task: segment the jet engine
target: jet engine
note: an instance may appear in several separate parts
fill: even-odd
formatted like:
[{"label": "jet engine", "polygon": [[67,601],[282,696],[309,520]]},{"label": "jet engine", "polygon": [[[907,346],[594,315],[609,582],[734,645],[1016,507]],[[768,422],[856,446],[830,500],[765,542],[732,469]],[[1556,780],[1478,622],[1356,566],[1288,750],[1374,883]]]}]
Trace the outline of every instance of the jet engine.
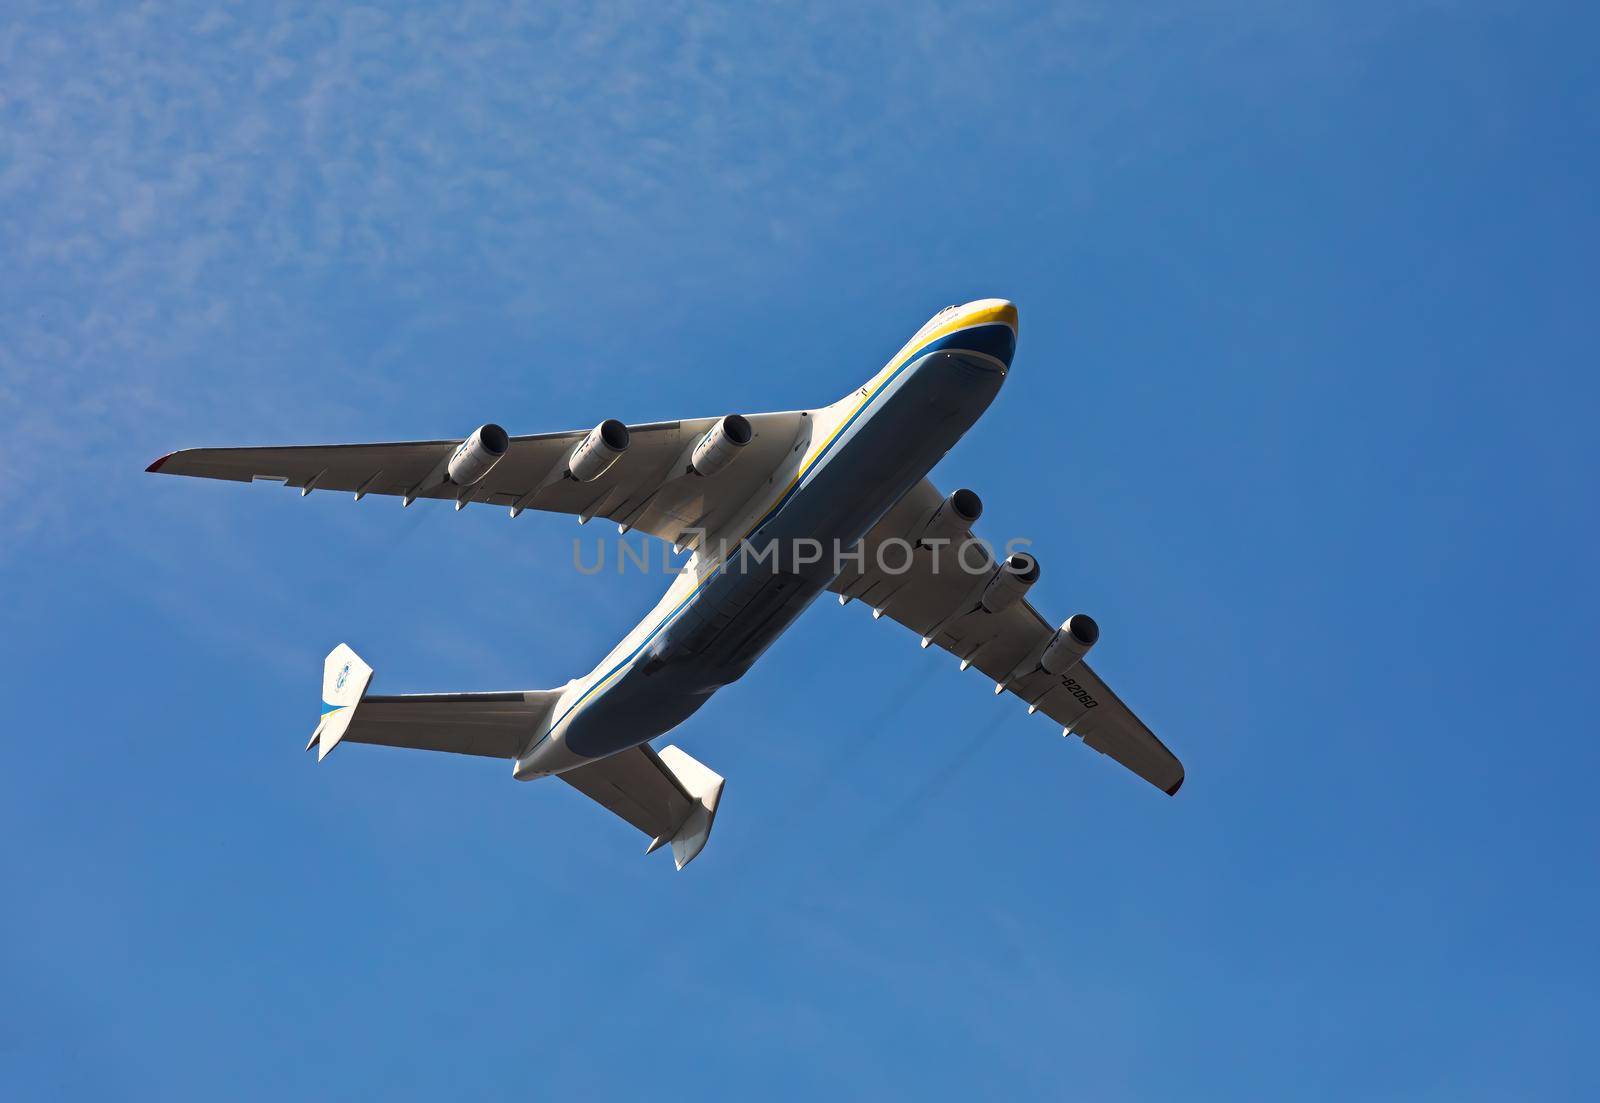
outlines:
[{"label": "jet engine", "polygon": [[458,486],[471,486],[480,481],[508,451],[510,442],[508,434],[500,425],[490,423],[482,426],[462,442],[450,459],[447,468],[449,481]]},{"label": "jet engine", "polygon": [[1024,596],[1039,577],[1039,566],[1037,560],[1027,553],[1018,552],[1009,555],[986,586],[980,599],[981,606],[990,613],[999,613],[1008,609]]},{"label": "jet engine", "polygon": [[615,419],[607,419],[591,430],[574,450],[568,462],[568,472],[573,479],[579,482],[591,482],[606,472],[629,447],[630,435],[626,425]]},{"label": "jet engine", "polygon": [[1046,672],[1052,675],[1064,674],[1080,662],[1097,641],[1099,636],[1098,626],[1091,616],[1079,613],[1071,616],[1056,632],[1047,645],[1040,659],[1039,666]]},{"label": "jet engine", "polygon": [[728,466],[742,448],[748,445],[753,437],[753,430],[748,420],[740,414],[729,414],[718,420],[696,445],[691,455],[691,469],[698,475],[705,477],[713,476]]},{"label": "jet engine", "polygon": [[983,506],[981,499],[973,490],[963,488],[955,491],[932,513],[912,542],[917,545],[932,544],[936,541],[942,541],[946,544],[953,542],[959,538],[981,517]]}]

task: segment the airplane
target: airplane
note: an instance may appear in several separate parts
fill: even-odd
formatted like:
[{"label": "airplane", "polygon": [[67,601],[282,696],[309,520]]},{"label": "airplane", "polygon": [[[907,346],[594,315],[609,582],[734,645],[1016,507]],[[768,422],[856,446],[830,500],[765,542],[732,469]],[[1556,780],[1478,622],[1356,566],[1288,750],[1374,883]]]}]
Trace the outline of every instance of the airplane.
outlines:
[{"label": "airplane", "polygon": [[346,643],[324,661],[321,718],[308,744],[321,760],[343,741],[508,759],[517,781],[557,776],[649,837],[648,854],[667,844],[680,871],[707,845],[725,780],[674,745],[655,751],[650,742],[677,727],[750,666],[826,590],[889,617],[988,677],[996,695],[1009,691],[1093,748],[1172,796],[1183,785],[1184,766],[1083,661],[1100,636],[1095,620],[1079,612],[1056,626],[1026,600],[1040,573],[1037,559],[1020,549],[996,555],[971,532],[983,502],[970,488],[942,494],[926,475],[986,411],[1010,373],[1018,336],[1018,310],[1008,299],[982,299],[939,311],[865,384],[831,405],[814,409],[627,425],[610,418],[591,429],[516,437],[490,422],[463,439],[348,445],[186,449],[155,460],[149,472],[249,482],[270,480],[300,490],[398,496],[406,507],[423,498],[505,507],[513,518],[528,509],[575,515],[581,525],[599,517],[662,539],[690,557],[656,607],[588,673],[554,689],[380,696],[367,693],[374,672]]}]

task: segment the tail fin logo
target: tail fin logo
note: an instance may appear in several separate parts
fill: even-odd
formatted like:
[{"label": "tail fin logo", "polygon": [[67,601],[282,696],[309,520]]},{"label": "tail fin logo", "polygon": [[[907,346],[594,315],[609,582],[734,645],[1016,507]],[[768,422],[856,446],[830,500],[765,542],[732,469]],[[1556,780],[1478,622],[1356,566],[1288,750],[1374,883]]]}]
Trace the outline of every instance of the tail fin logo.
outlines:
[{"label": "tail fin logo", "polygon": [[343,665],[336,679],[334,687],[335,691],[341,690],[345,684],[351,669],[351,664],[347,661]]}]

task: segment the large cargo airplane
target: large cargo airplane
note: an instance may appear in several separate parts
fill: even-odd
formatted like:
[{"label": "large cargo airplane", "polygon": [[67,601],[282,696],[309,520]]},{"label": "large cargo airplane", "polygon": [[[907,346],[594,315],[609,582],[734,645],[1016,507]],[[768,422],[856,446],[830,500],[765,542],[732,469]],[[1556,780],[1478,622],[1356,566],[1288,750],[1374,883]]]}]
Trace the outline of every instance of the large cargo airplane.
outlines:
[{"label": "large cargo airplane", "polygon": [[703,850],[718,808],[724,779],[674,746],[653,751],[650,741],[684,722],[720,688],[736,680],[825,589],[897,621],[991,679],[996,695],[1008,690],[1095,749],[1171,795],[1185,779],[1182,764],[1083,661],[1100,634],[1092,618],[1076,613],[1056,628],[1026,600],[1040,567],[1026,551],[995,555],[970,532],[983,507],[971,489],[942,495],[926,475],[987,409],[1008,375],[1017,343],[1018,309],[1008,300],[982,299],[936,313],[871,380],[836,403],[817,409],[628,425],[609,419],[592,429],[514,437],[491,423],[464,439],[353,445],[189,449],[158,459],[148,471],[332,491],[454,501],[456,510],[474,503],[573,514],[583,524],[598,516],[662,539],[691,555],[660,603],[589,673],[551,690],[386,696],[367,693],[373,670],[344,643],[324,663],[322,717],[309,742],[323,759],[341,740],[508,759],[518,781],[555,775],[645,833],[651,851],[670,843],[678,870]]}]

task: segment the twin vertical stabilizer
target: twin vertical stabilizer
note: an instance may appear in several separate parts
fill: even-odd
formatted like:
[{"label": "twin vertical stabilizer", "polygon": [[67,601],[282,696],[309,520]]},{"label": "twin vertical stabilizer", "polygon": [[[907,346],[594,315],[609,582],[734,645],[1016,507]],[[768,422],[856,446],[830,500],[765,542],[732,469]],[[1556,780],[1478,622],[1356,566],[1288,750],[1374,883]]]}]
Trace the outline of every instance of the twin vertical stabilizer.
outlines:
[{"label": "twin vertical stabilizer", "polygon": [[325,758],[344,736],[372,678],[373,670],[348,645],[341,643],[325,659],[321,718],[307,746],[318,745],[318,760]]},{"label": "twin vertical stabilizer", "polygon": [[659,751],[659,757],[692,799],[692,807],[687,817],[679,823],[670,838],[657,835],[647,853],[665,842],[671,843],[676,869],[681,870],[706,846],[716,814],[724,784],[723,778],[675,746],[669,746]]}]

